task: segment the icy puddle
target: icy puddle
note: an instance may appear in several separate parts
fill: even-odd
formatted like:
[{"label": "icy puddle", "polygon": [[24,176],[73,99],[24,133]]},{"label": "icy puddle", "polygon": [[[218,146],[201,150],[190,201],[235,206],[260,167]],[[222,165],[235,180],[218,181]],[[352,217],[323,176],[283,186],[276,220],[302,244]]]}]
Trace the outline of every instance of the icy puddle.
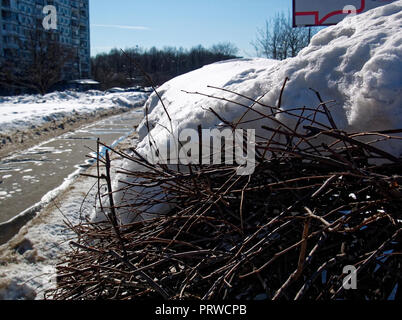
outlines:
[{"label": "icy puddle", "polygon": [[18,216],[24,215],[28,211],[32,211],[42,202],[49,201],[58,188],[78,174],[80,169],[88,167],[89,161],[87,157],[91,152],[90,148],[95,151],[98,136],[106,145],[113,145],[124,138],[134,130],[134,126],[138,125],[142,118],[142,110],[139,110],[112,117],[71,133],[67,133],[33,148],[4,159],[0,161],[0,225]]}]

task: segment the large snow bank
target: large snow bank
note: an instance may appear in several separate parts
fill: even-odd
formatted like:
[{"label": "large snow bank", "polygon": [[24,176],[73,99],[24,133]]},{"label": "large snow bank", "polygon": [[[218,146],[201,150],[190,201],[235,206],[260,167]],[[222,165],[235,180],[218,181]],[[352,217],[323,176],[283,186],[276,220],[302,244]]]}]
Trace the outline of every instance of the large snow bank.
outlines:
[{"label": "large snow bank", "polygon": [[73,91],[57,92],[51,93],[43,96],[39,95],[27,95],[8,97],[0,97],[0,132],[4,133],[12,131],[28,129],[32,126],[37,126],[53,120],[59,120],[65,117],[80,114],[89,114],[95,111],[111,109],[118,109],[139,107],[144,104],[149,95],[145,93],[139,92],[107,93],[93,90],[86,92],[77,92]]},{"label": "large snow bank", "polygon": [[[281,62],[263,59],[237,60],[213,64],[174,79],[158,89],[173,122],[174,129],[195,128],[201,123],[204,128],[215,127],[220,121],[207,108],[212,108],[224,118],[230,121],[234,120],[245,112],[244,108],[230,103],[196,95],[191,95],[182,91],[196,91],[210,95],[223,97],[251,105],[250,101],[242,99],[235,95],[206,87],[209,85],[228,89],[255,99],[265,94],[261,102],[268,105],[276,105],[285,78],[289,77],[282,103],[284,109],[306,106],[315,108],[319,103],[316,96],[309,88],[319,91],[324,101],[337,100],[331,107],[331,111],[339,127],[346,130],[376,130],[402,128],[402,0],[373,10],[356,17],[348,18],[336,26],[325,28],[312,39],[311,44],[296,57]],[[161,103],[154,93],[147,102],[152,137],[159,143],[163,143],[167,136],[165,128],[171,126]],[[140,140],[139,151],[148,152],[148,139],[144,139],[148,133],[145,119],[139,128]],[[399,155],[402,150],[391,150]]]},{"label": "large snow bank", "polygon": [[[310,45],[297,56],[280,62],[266,59],[242,59],[212,64],[174,79],[162,86],[158,91],[172,120],[171,124],[162,104],[154,93],[145,104],[149,114],[139,127],[140,142],[137,151],[146,157],[151,153],[148,136],[160,146],[165,146],[172,127],[175,134],[185,128],[196,129],[199,124],[204,128],[213,128],[220,124],[220,120],[207,109],[212,108],[224,119],[235,122],[247,109],[230,102],[187,93],[196,91],[212,96],[217,96],[249,105],[250,101],[231,93],[208,87],[208,85],[226,89],[256,99],[262,97],[261,102],[267,105],[277,105],[280,94],[285,78],[289,77],[282,103],[282,108],[287,109],[305,106],[315,108],[320,103],[311,88],[318,90],[325,101],[336,100],[336,103],[329,104],[331,112],[339,128],[350,131],[395,129],[402,127],[402,0],[373,10],[364,14],[346,19],[338,25],[324,29],[313,38]],[[402,152],[401,143],[395,144],[388,142],[386,149],[398,157]],[[131,200],[123,191],[115,195],[116,202],[135,202],[135,195]],[[129,180],[128,176],[120,175],[115,179],[115,191],[125,187],[119,180]],[[168,208],[156,206],[146,211],[150,213],[160,213]],[[133,167],[133,162],[125,162],[125,169],[132,171],[140,169]],[[254,121],[253,125],[258,132],[260,123]],[[261,112],[268,112],[266,108],[255,106]],[[249,118],[259,118],[256,114],[249,113]]]}]

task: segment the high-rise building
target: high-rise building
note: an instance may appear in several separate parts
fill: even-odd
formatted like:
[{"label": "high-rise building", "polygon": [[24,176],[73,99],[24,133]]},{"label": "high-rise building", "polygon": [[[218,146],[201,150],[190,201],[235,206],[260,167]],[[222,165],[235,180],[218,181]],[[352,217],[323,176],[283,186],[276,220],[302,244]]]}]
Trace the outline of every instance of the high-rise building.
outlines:
[{"label": "high-rise building", "polygon": [[56,7],[57,19],[57,29],[51,31],[60,45],[73,49],[75,53],[74,58],[70,61],[62,76],[63,80],[69,80],[79,78],[86,78],[90,76],[90,43],[89,20],[89,0],[0,0],[1,5],[0,24],[1,31],[0,36],[0,56],[2,60],[9,59],[28,59],[30,54],[29,41],[28,37],[31,32],[41,27],[46,16],[44,12],[44,7],[50,5]]}]

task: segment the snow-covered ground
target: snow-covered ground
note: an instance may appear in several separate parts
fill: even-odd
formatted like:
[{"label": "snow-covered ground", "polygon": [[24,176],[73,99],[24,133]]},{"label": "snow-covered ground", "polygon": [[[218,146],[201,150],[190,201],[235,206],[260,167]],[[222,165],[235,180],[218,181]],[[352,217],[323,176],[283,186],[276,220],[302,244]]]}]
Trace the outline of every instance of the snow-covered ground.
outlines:
[{"label": "snow-covered ground", "polygon": [[[80,177],[73,185],[57,198],[35,218],[31,221],[11,240],[6,244],[0,247],[0,300],[43,299],[45,290],[55,287],[56,266],[63,253],[69,249],[69,241],[74,239],[74,233],[65,227],[67,221],[75,225],[79,223],[80,215],[85,216],[93,210],[93,206],[96,188],[92,188],[94,184],[94,179],[84,177]],[[90,174],[96,174],[96,168],[93,168]]]},{"label": "snow-covered ground", "polygon": [[[45,290],[54,286],[55,267],[62,252],[69,248],[68,240],[74,236],[66,227],[64,220],[76,225],[79,221],[80,213],[89,214],[93,209],[93,192],[87,195],[87,201],[83,203],[86,195],[94,183],[93,179],[81,177],[77,178],[78,169],[58,188],[48,193],[41,201],[46,202],[46,198],[53,199],[56,193],[62,192],[43,209],[35,218],[25,225],[15,237],[0,248],[0,299],[42,299]],[[0,134],[6,135],[18,131],[30,130],[32,126],[39,127],[53,121],[63,121],[67,118],[81,117],[90,121],[96,119],[92,116],[101,110],[105,114],[112,114],[112,111],[135,109],[141,110],[150,93],[136,92],[127,92],[123,90],[113,90],[117,92],[103,92],[99,91],[79,92],[70,91],[62,92],[55,92],[44,96],[36,95],[28,95],[9,97],[0,97]]]},{"label": "snow-covered ground", "polygon": [[[71,189],[66,196],[59,198],[38,216],[27,224],[10,242],[0,247],[0,300],[20,300],[43,299],[44,291],[55,286],[55,268],[62,253],[69,249],[69,240],[73,239],[73,233],[67,229],[64,221],[69,221],[74,224],[79,223],[80,210],[83,199],[83,195],[91,189],[94,181],[87,179],[80,178],[76,183],[77,188]],[[88,202],[83,207],[84,212],[91,209],[92,203]]]},{"label": "snow-covered ground", "polygon": [[[82,176],[74,180],[66,180],[64,190],[19,231],[17,235],[7,243],[0,247],[0,300],[16,300],[43,299],[45,290],[55,288],[56,266],[65,251],[70,249],[70,241],[75,239],[74,233],[66,227],[66,222],[75,225],[79,224],[81,218],[87,217],[92,213],[97,190],[94,186],[96,179]],[[119,149],[123,150],[131,147],[137,135],[134,133],[119,145]],[[112,154],[112,175],[121,166],[122,160]],[[95,165],[85,173],[97,176],[97,169]]]},{"label": "snow-covered ground", "polygon": [[[260,113],[267,113],[270,109],[253,103],[232,92],[257,100],[266,105],[277,106],[281,90],[286,77],[290,78],[284,93],[281,108],[286,109],[299,108],[303,107],[316,108],[320,103],[316,95],[310,88],[317,90],[325,101],[336,100],[328,105],[339,129],[350,131],[368,131],[398,129],[402,128],[402,0],[374,9],[364,14],[347,18],[336,26],[329,27],[316,34],[308,47],[302,50],[297,57],[281,61],[262,59],[240,59],[212,64],[169,81],[158,89],[163,105],[156,94],[151,95],[146,104],[149,114],[139,127],[139,143],[137,151],[150,160],[156,145],[160,147],[166,146],[172,133],[176,138],[183,129],[196,129],[200,125],[205,129],[216,128],[221,124],[221,120],[208,110],[212,109],[227,121],[234,122],[242,117],[247,109],[230,101],[251,106]],[[383,142],[381,147],[398,157],[402,155],[402,144],[400,140]],[[261,129],[261,125],[271,126],[267,119],[248,123],[239,127],[255,129],[258,136],[265,136],[268,132]],[[115,194],[115,202],[136,202],[123,192]],[[115,190],[123,190],[125,185],[117,181],[122,180],[129,181],[130,178],[122,174],[115,179]],[[169,208],[158,205],[147,209],[147,213],[158,213]],[[260,118],[260,114],[249,111],[243,122]],[[125,167],[128,171],[140,170],[139,166],[126,160]],[[187,93],[199,92],[210,97]],[[214,99],[209,96],[224,98],[225,100]],[[121,216],[125,218],[125,213],[121,211]],[[281,120],[286,123],[286,118]]]},{"label": "snow-covered ground", "polygon": [[95,111],[113,109],[133,108],[143,105],[149,94],[141,92],[105,92],[92,90],[87,92],[77,92],[73,91],[57,92],[51,93],[43,96],[39,95],[27,95],[8,97],[0,97],[0,133],[5,133],[25,130],[29,129],[33,126],[40,126],[48,122],[78,115],[91,114]]}]

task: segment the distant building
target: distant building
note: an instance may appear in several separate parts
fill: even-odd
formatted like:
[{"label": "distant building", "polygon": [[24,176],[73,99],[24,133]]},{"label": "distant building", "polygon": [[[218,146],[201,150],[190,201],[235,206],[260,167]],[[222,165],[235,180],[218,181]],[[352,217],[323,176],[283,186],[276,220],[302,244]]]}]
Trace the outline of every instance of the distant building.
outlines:
[{"label": "distant building", "polygon": [[[90,77],[90,41],[89,18],[89,0],[0,0],[1,5],[0,24],[1,29],[0,40],[0,60],[10,59],[12,57],[18,57],[12,59],[28,59],[29,55],[28,40],[29,33],[42,25],[43,19],[47,16],[43,12],[44,7],[51,4],[57,8],[57,30],[52,31],[55,35],[58,42],[73,49],[76,53],[73,59],[74,61],[69,62],[62,76],[63,80],[69,80]],[[13,54],[17,51],[17,55]]]}]

